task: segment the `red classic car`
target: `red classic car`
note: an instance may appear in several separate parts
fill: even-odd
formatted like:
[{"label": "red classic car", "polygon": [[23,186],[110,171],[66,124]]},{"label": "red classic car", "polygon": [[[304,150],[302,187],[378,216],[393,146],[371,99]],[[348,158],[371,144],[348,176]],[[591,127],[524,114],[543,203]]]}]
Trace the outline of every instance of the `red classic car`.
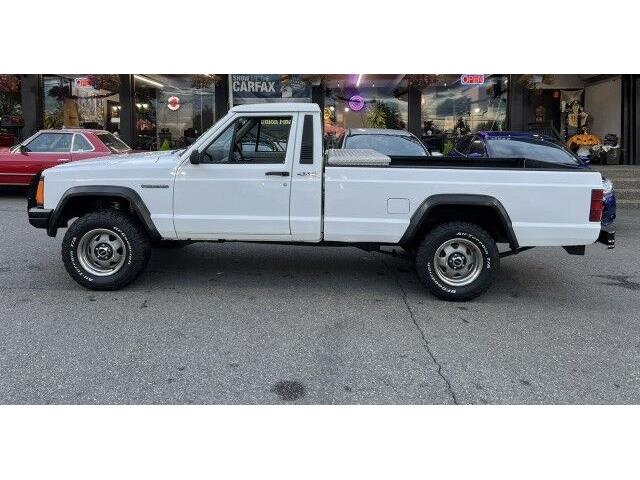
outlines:
[{"label": "red classic car", "polygon": [[83,160],[113,154],[130,153],[131,149],[128,145],[111,133],[107,131],[83,129],[62,129],[60,130],[44,130],[40,131],[20,144],[8,150],[0,151],[0,185],[29,185],[35,176],[45,169],[70,161]]}]

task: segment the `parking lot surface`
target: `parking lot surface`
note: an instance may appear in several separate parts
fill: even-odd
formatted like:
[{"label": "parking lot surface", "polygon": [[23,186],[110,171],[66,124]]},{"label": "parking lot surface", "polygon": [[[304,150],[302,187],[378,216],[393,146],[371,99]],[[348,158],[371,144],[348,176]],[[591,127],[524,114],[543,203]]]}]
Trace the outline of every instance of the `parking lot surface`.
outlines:
[{"label": "parking lot surface", "polygon": [[374,404],[613,404],[640,403],[640,210],[618,210],[616,250],[609,251],[601,244],[589,246],[585,257],[567,255],[561,248],[537,248],[503,260],[498,281],[487,294],[469,303],[446,303],[427,294],[408,259],[347,248],[326,248],[229,243],[192,245],[177,251],[155,250],[146,272],[131,287],[117,292],[91,292],[77,285],[66,273],[59,255],[63,229],[54,240],[27,224],[25,194],[15,190],[0,190],[0,404],[263,404],[267,403]]}]

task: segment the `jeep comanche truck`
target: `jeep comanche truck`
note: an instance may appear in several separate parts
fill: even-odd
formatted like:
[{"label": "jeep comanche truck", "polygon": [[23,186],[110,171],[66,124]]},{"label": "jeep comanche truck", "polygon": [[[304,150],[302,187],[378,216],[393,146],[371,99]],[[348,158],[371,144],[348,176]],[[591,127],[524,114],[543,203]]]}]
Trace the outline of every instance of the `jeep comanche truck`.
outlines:
[{"label": "jeep comanche truck", "polygon": [[28,213],[30,223],[54,237],[59,228],[68,227],[62,243],[62,258],[67,271],[79,284],[94,290],[114,290],[129,284],[145,269],[154,243],[209,241],[233,241],[352,246],[371,250],[386,246],[402,246],[414,260],[420,279],[433,294],[446,300],[469,300],[488,289],[498,270],[500,258],[536,246],[563,246],[570,254],[584,254],[585,246],[599,241],[613,247],[614,232],[601,230],[602,182],[599,172],[576,166],[574,159],[542,161],[517,158],[390,157],[371,149],[343,149],[323,151],[321,110],[315,104],[255,104],[235,107],[186,150],[123,155],[65,164],[46,170],[31,186]]}]

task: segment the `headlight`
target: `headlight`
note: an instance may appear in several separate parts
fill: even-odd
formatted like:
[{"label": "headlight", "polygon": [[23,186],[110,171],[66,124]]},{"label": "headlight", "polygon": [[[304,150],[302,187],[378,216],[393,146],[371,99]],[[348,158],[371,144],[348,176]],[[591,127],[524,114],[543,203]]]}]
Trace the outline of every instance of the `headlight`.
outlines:
[{"label": "headlight", "polygon": [[610,179],[603,178],[602,181],[603,192],[605,196],[606,195],[610,194],[613,190],[613,184]]}]

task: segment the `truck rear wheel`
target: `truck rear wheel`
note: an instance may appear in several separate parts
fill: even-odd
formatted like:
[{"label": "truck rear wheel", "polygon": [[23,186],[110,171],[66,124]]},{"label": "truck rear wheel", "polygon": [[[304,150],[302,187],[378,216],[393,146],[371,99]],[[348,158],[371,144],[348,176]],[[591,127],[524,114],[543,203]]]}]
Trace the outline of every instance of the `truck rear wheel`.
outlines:
[{"label": "truck rear wheel", "polygon": [[485,292],[493,282],[499,266],[499,253],[495,241],[485,230],[474,224],[463,222],[451,222],[439,226],[428,232],[418,247],[416,257],[416,269],[423,283],[434,295],[444,300],[459,301],[471,300]]},{"label": "truck rear wheel", "polygon": [[62,244],[62,258],[67,271],[76,282],[85,287],[94,290],[117,290],[133,282],[144,269],[149,259],[151,250],[149,239],[137,220],[127,213],[111,209],[104,209],[83,216],[74,221],[66,232]]}]

